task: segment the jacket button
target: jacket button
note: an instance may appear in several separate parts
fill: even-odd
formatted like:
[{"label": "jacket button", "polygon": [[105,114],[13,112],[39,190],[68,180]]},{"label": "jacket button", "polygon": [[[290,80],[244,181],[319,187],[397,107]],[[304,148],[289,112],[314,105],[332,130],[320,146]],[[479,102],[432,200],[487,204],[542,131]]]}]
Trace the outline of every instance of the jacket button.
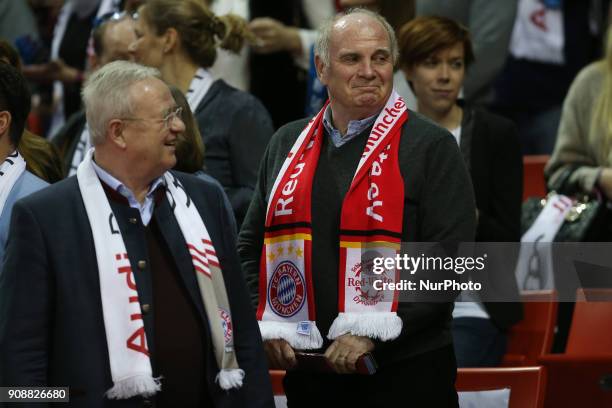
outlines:
[{"label": "jacket button", "polygon": [[146,261],[144,260],[140,260],[137,265],[140,270],[144,270],[146,267]]},{"label": "jacket button", "polygon": [[141,309],[143,313],[143,314],[147,314],[150,310],[150,304],[143,304],[141,305]]},{"label": "jacket button", "polygon": [[137,224],[138,221],[137,218],[131,217],[133,218],[129,218],[128,221],[132,224]]}]

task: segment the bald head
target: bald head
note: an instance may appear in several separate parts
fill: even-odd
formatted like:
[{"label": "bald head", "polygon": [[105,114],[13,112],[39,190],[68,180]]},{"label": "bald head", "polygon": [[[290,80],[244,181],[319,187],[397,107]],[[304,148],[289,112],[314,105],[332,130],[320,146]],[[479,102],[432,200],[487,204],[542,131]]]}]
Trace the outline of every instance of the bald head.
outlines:
[{"label": "bald head", "polygon": [[99,28],[102,30],[99,37],[99,45],[96,50],[97,52],[97,58],[96,65],[99,67],[117,60],[130,60],[130,54],[128,51],[129,45],[136,40],[134,29],[134,22],[131,18],[127,17],[117,21],[109,21]]},{"label": "bald head", "polygon": [[358,10],[333,20],[323,33],[318,52],[315,56],[315,64],[320,82],[327,88],[334,124],[343,135],[350,121],[364,119],[380,112],[391,94],[393,82],[393,71],[396,49],[393,33],[387,30],[388,24],[379,16],[366,10]]},{"label": "bald head", "polygon": [[391,54],[393,65],[395,65],[399,55],[397,40],[393,29],[387,21],[380,15],[367,9],[359,8],[353,8],[339,14],[327,22],[320,28],[314,51],[315,55],[319,57],[325,66],[329,66],[331,58],[330,49],[333,40],[347,36],[350,32],[360,28],[365,28],[374,30],[376,25],[379,25],[385,32],[388,39],[388,47]]}]

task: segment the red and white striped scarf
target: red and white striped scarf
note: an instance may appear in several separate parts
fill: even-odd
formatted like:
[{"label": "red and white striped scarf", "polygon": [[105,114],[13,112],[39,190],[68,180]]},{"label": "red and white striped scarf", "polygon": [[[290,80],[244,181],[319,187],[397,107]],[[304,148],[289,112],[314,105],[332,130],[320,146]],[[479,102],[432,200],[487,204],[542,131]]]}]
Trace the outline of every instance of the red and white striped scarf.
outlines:
[{"label": "red and white striped scarf", "polygon": [[[342,204],[340,229],[339,300],[339,315],[335,318],[327,337],[332,340],[346,333],[384,340],[395,339],[401,331],[402,323],[396,313],[397,297],[393,291],[373,289],[373,282],[378,279],[388,282],[397,282],[397,271],[386,271],[379,275],[372,274],[372,257],[395,257],[400,247],[404,204],[404,186],[399,167],[398,152],[402,126],[408,116],[405,102],[394,91],[374,123],[350,187]],[[312,275],[312,184],[324,137],[322,119],[327,103],[304,129],[288,154],[272,188],[266,214],[264,244],[261,257],[260,271],[258,319],[263,340],[283,338],[297,349],[311,349],[322,347],[322,337],[316,325],[314,294]]]},{"label": "red and white striped scarf", "polygon": [[[138,290],[120,228],[98,177],[92,165],[93,149],[87,152],[77,171],[77,180],[92,231],[99,276],[103,314],[113,387],[107,391],[106,396],[111,399],[127,399],[138,395],[150,396],[158,392],[163,384],[163,379],[153,378],[147,338],[140,306]],[[181,184],[169,171],[163,174],[167,196],[191,257],[198,287],[209,323],[213,350],[219,370],[216,381],[223,390],[241,387],[245,373],[238,365],[233,344],[234,332],[230,308],[221,267],[214,247],[205,225],[197,209]]]}]

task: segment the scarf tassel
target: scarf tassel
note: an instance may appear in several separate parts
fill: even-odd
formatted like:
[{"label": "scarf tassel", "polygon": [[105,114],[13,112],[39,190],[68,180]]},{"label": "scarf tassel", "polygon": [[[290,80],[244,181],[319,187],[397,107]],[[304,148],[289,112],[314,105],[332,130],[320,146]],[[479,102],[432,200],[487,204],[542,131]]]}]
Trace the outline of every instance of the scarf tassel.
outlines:
[{"label": "scarf tassel", "polygon": [[395,312],[386,312],[384,313],[340,313],[333,322],[328,334],[328,339],[333,340],[347,333],[358,336],[363,336],[378,339],[382,341],[387,341],[396,339],[400,335],[402,328],[402,321]]},{"label": "scarf tassel", "polygon": [[114,386],[105,393],[108,399],[127,399],[136,396],[150,397],[161,390],[160,378],[155,378],[145,375],[137,375],[114,382]]},{"label": "scarf tassel", "polygon": [[292,322],[264,321],[258,321],[261,334],[263,340],[282,339],[286,340],[293,348],[298,350],[317,349],[322,347],[323,341],[322,337],[314,321],[310,321],[310,334],[302,334],[297,332],[297,327],[298,323]]},{"label": "scarf tassel", "polygon": [[243,379],[245,375],[244,370],[240,369],[222,369],[217,375],[215,380],[223,390],[238,389],[243,385]]}]

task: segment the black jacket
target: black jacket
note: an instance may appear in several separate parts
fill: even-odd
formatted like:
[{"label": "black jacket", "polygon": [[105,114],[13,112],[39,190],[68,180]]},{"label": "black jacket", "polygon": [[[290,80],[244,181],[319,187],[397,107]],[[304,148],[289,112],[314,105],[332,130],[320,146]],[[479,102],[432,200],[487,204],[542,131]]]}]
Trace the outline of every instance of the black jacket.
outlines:
[{"label": "black jacket", "polygon": [[87,121],[86,119],[85,110],[80,110],[68,118],[65,124],[51,141],[59,150],[63,166],[64,175],[68,175],[75,151],[80,138]]},{"label": "black jacket", "polygon": [[[92,233],[76,177],[71,177],[17,202],[13,210],[11,230],[0,286],[0,385],[5,386],[29,385],[70,386],[70,402],[72,407],[141,407],[143,398],[118,401],[105,399],[103,395],[112,385],[101,300],[98,271]],[[233,318],[238,363],[246,373],[244,385],[240,390],[224,391],[214,382],[218,370],[211,347],[207,347],[206,385],[217,407],[273,406],[270,381],[257,325],[248,297],[235,250],[235,234],[227,231],[230,214],[224,203],[220,188],[213,184],[183,173],[175,173],[199,211],[214,244],[224,275]],[[144,228],[141,223],[128,222],[130,218],[140,219],[138,210],[111,200],[111,206],[121,230],[139,292],[139,302],[153,305],[149,260]],[[158,202],[153,216],[171,253],[189,296],[195,305],[207,333],[208,322],[198,289],[192,262],[183,237],[166,195]],[[142,315],[152,358],[156,359],[152,325],[155,309]],[[138,268],[139,260],[146,260],[144,270]],[[208,345],[210,333],[202,340]]]},{"label": "black jacket", "polygon": [[[523,179],[522,157],[519,144],[516,127],[512,122],[502,117],[465,105],[460,143],[461,150],[471,175],[477,207],[479,215],[476,233],[476,242],[520,242],[520,225]],[[522,319],[522,307],[520,303],[504,302],[484,302],[485,307],[495,325],[501,329],[505,329]],[[490,283],[507,291],[512,291],[518,299],[518,290],[514,275],[495,274],[495,281]]]},{"label": "black jacket", "polygon": [[194,113],[205,146],[204,165],[206,172],[216,179],[224,188],[232,205],[238,225],[241,225],[252,197],[257,178],[257,170],[266,147],[274,131],[269,114],[259,100],[253,96],[230,86],[222,80],[217,80],[211,86]]}]

